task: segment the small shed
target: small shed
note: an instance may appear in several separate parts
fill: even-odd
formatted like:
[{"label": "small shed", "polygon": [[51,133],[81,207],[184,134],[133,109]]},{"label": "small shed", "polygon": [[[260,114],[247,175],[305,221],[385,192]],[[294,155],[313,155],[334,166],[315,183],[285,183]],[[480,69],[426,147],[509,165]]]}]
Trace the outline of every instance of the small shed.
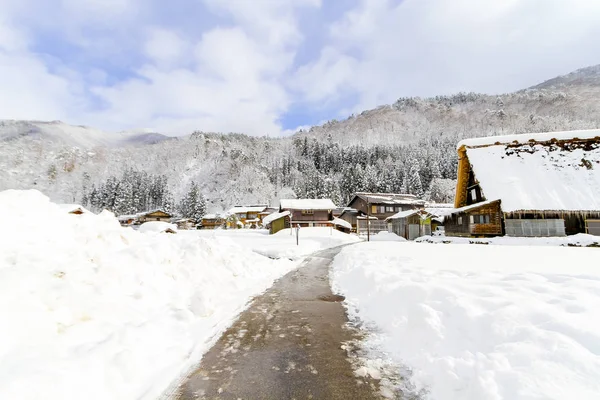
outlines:
[{"label": "small shed", "polygon": [[386,219],[388,226],[388,231],[408,240],[413,240],[421,236],[427,235],[431,235],[431,215],[423,210],[416,209],[414,210],[408,210],[399,212]]},{"label": "small shed", "polygon": [[269,229],[269,234],[274,234],[284,229],[290,228],[290,217],[291,213],[288,211],[282,211],[284,212],[272,213],[267,216],[263,218],[263,223],[264,227]]}]

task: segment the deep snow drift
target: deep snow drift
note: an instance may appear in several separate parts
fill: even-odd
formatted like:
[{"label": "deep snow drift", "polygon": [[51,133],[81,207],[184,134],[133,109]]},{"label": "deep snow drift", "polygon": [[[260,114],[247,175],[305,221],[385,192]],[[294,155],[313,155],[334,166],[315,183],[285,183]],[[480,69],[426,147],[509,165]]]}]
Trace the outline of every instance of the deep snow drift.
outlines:
[{"label": "deep snow drift", "polygon": [[370,333],[364,345],[372,353],[358,373],[380,373],[377,368],[391,361],[412,370],[409,381],[416,387],[400,383],[404,390],[420,393],[427,399],[511,400],[532,399],[597,399],[600,392],[600,275],[598,249],[531,246],[470,246],[380,242],[360,244],[343,249],[335,259],[332,274],[334,290],[346,296],[346,304],[353,319],[361,318]]},{"label": "deep snow drift", "polygon": [[74,215],[68,214],[37,191],[10,191],[0,192],[0,208],[3,212],[0,246],[0,399],[155,399],[182,373],[199,361],[203,354],[244,307],[250,297],[261,292],[297,264],[287,260],[271,260],[233,242],[224,243],[191,235],[137,232],[128,228],[122,228],[111,213]]}]

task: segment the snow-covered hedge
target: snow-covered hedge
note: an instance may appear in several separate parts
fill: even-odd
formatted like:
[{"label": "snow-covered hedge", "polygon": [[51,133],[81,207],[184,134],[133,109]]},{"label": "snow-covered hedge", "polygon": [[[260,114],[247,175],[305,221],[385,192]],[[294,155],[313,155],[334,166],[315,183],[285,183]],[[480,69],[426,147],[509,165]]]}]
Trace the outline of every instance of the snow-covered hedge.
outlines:
[{"label": "snow-covered hedge", "polygon": [[0,191],[0,208],[3,214],[0,247],[0,399],[154,399],[180,374],[197,361],[252,296],[262,291],[294,265],[288,261],[274,261],[238,246],[190,235],[163,235],[141,233],[121,226],[111,213],[73,215],[67,213],[38,191]]}]

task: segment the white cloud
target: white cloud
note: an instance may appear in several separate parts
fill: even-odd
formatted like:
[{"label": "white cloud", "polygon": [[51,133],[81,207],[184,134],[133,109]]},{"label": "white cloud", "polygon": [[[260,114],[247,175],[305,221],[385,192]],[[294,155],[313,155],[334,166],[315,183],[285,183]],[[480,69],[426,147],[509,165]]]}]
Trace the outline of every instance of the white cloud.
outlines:
[{"label": "white cloud", "polygon": [[[532,85],[544,79],[585,66],[599,63],[600,45],[596,38],[600,35],[600,2],[593,0],[506,0],[407,0],[400,2],[385,0],[363,0],[357,8],[348,12],[332,25],[327,51],[322,52],[320,58],[300,69],[310,72],[311,79],[304,79],[304,94],[308,100],[321,101],[334,98],[342,91],[353,93],[361,99],[354,106],[357,111],[392,102],[400,96],[445,94],[460,91],[506,92]],[[341,65],[352,65],[352,74],[337,73]]]}]

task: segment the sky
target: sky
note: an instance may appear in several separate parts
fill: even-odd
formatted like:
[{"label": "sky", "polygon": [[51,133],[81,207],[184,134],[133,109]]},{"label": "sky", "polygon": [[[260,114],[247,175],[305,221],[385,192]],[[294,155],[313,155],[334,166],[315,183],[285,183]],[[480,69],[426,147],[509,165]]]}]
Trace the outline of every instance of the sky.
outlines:
[{"label": "sky", "polygon": [[253,135],[288,135],[298,129],[356,113],[409,96],[431,96],[467,91],[495,94],[522,89],[576,69],[600,63],[600,0],[169,0],[0,0],[0,119],[60,120],[113,131],[145,129],[178,136],[194,131],[247,133]]}]

